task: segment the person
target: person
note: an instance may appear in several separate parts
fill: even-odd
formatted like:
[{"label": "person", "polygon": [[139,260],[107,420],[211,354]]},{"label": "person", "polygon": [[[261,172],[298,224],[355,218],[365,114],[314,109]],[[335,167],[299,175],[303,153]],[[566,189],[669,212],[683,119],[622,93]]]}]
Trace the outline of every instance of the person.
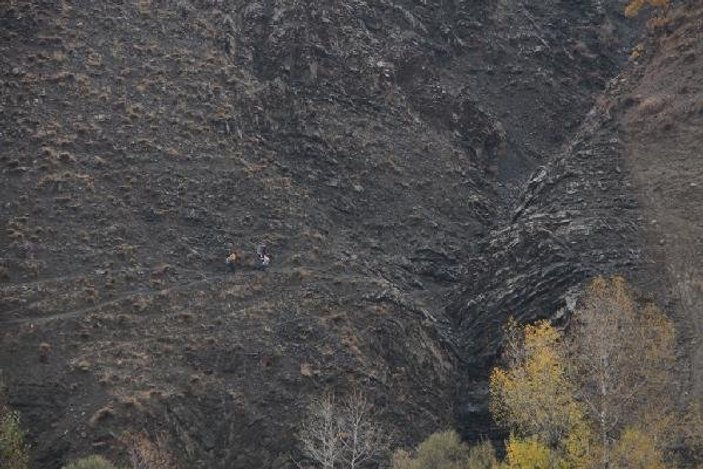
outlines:
[{"label": "person", "polygon": [[271,258],[266,244],[259,244],[256,248],[256,253],[258,260],[258,268],[261,270],[266,270],[270,264]]},{"label": "person", "polygon": [[226,265],[230,272],[235,273],[237,264],[239,263],[239,257],[236,251],[232,251],[228,257],[226,259]]},{"label": "person", "polygon": [[263,256],[261,256],[261,268],[262,270],[266,270],[270,264],[270,258],[268,254],[263,254]]}]

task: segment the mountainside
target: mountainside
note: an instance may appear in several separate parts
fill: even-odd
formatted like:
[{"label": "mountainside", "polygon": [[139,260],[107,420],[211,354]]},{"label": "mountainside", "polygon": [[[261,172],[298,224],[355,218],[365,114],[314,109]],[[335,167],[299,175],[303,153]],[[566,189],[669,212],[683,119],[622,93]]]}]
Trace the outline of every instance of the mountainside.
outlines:
[{"label": "mountainside", "polygon": [[[700,225],[683,219],[700,212],[701,167],[699,157],[700,42],[692,41],[673,65],[657,58],[701,33],[698,9],[681,13],[621,79],[614,81],[641,30],[639,22],[623,18],[621,2],[418,1],[119,1],[18,1],[0,3],[0,165],[3,182],[0,186],[0,368],[11,402],[25,417],[38,467],[55,467],[83,453],[119,453],[118,434],[129,429],[165,434],[187,467],[292,467],[299,456],[295,435],[307,401],[329,389],[341,392],[362,385],[399,443],[413,442],[439,428],[458,425],[472,438],[494,433],[485,410],[485,378],[500,345],[500,327],[510,313],[525,319],[562,312],[584,279],[598,273],[621,272],[666,296],[667,280],[647,281],[671,257],[700,259]],[[266,273],[255,270],[250,255],[262,241],[270,247],[273,265]],[[232,248],[250,256],[236,274],[226,273],[224,259]],[[675,142],[688,142],[678,151],[675,175],[657,154]],[[681,238],[696,239],[687,258],[671,235],[678,222]],[[650,89],[669,89],[661,102],[648,104]],[[673,123],[670,128],[647,117],[652,112]],[[700,324],[682,311],[680,320]],[[682,180],[690,189],[675,192]]]},{"label": "mountainside", "polygon": [[700,329],[703,306],[703,236],[701,232],[701,185],[703,181],[700,147],[703,140],[700,122],[703,102],[700,59],[703,10],[697,2],[691,2],[677,9],[653,35],[635,48],[634,61],[608,87],[589,112],[584,122],[565,147],[531,176],[509,222],[489,234],[470,263],[478,266],[468,288],[448,309],[458,327],[470,377],[464,399],[464,418],[460,420],[470,435],[486,427],[487,386],[485,369],[490,366],[499,350],[502,326],[511,315],[523,323],[547,316],[562,323],[576,305],[581,284],[594,275],[625,275],[649,298],[667,307],[678,323],[684,373],[680,377],[682,387],[693,396],[701,396],[702,383]]}]

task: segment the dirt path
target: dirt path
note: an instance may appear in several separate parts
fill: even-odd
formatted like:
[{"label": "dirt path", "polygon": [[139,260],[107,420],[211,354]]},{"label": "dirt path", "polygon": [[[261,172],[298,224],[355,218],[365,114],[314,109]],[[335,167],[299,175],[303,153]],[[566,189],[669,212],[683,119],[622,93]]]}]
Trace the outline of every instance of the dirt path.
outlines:
[{"label": "dirt path", "polygon": [[[119,304],[120,302],[141,296],[152,296],[165,291],[170,292],[177,292],[201,285],[211,284],[216,281],[229,278],[234,280],[241,279],[251,279],[266,275],[284,274],[291,274],[297,271],[296,269],[284,268],[271,268],[265,273],[257,271],[238,272],[234,274],[226,274],[212,275],[185,283],[170,286],[155,290],[151,288],[141,288],[128,291],[109,300],[81,308],[45,316],[28,317],[9,319],[0,319],[0,324],[9,325],[20,325],[31,324],[35,325],[44,324],[52,321],[69,319],[81,316],[108,306]],[[327,281],[360,281],[383,284],[382,281],[359,275],[344,274],[327,277]],[[78,275],[63,278],[67,280],[79,278],[83,276]],[[8,315],[23,311],[23,307],[8,313]],[[293,287],[289,290],[295,290],[299,287]]]}]

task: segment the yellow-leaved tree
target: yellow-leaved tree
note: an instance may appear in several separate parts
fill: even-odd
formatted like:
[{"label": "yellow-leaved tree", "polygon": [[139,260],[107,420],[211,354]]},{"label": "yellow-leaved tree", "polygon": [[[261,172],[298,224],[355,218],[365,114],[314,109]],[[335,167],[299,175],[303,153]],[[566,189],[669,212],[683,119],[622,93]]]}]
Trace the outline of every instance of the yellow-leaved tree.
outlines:
[{"label": "yellow-leaved tree", "polygon": [[566,465],[561,457],[548,447],[535,438],[517,438],[512,435],[506,444],[506,459],[503,467],[510,469],[548,469],[556,467],[566,467]]},{"label": "yellow-leaved tree", "polygon": [[490,378],[490,409],[496,421],[512,431],[512,435],[508,445],[508,465],[519,468],[521,463],[529,465],[525,458],[542,457],[547,454],[550,461],[562,460],[578,467],[583,460],[590,460],[590,432],[584,420],[584,410],[576,398],[576,386],[570,379],[566,352],[560,332],[544,320],[521,328],[512,319],[506,329],[505,354],[506,368],[494,368]]}]

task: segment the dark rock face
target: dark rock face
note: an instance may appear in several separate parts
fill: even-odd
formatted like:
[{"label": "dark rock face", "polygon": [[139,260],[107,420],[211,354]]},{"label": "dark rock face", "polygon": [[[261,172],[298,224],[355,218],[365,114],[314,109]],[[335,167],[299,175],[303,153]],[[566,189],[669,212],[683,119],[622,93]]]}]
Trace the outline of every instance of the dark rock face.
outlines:
[{"label": "dark rock face", "polygon": [[571,144],[530,178],[511,220],[505,227],[491,232],[470,265],[474,266],[470,285],[458,301],[447,309],[457,326],[472,387],[485,391],[473,397],[468,394],[459,410],[466,433],[474,437],[486,429],[472,423],[486,421],[486,373],[495,359],[500,348],[502,327],[511,315],[523,323],[550,316],[557,320],[574,307],[579,289],[585,280],[596,275],[623,274],[640,281],[648,262],[644,247],[643,216],[634,192],[631,175],[625,170],[625,157],[617,123],[610,119],[609,110],[597,104]]},{"label": "dark rock face", "polygon": [[[491,432],[485,412],[485,374],[500,345],[500,327],[509,313],[524,319],[551,314],[563,306],[570,290],[596,271],[637,270],[640,261],[635,204],[628,195],[626,175],[618,170],[618,146],[604,109],[597,109],[571,147],[558,151],[579,127],[599,91],[617,71],[632,33],[615,6],[601,2],[427,1],[226,1],[221,4],[196,0],[173,2],[44,2],[41,9],[22,1],[0,4],[1,178],[0,263],[7,278],[0,286],[0,365],[11,389],[11,401],[26,414],[42,467],[57,467],[71,457],[100,449],[119,456],[115,435],[132,428],[167,434],[189,467],[286,467],[297,454],[295,436],[307,400],[331,388],[340,392],[362,385],[401,444],[412,443],[438,428],[468,421],[467,436]],[[225,275],[223,260],[231,248],[247,251],[264,240],[272,248],[272,268],[264,275],[245,265],[234,277]],[[41,367],[35,362],[38,342],[50,342],[52,354]],[[96,426],[89,417],[109,405],[114,415]]]}]

